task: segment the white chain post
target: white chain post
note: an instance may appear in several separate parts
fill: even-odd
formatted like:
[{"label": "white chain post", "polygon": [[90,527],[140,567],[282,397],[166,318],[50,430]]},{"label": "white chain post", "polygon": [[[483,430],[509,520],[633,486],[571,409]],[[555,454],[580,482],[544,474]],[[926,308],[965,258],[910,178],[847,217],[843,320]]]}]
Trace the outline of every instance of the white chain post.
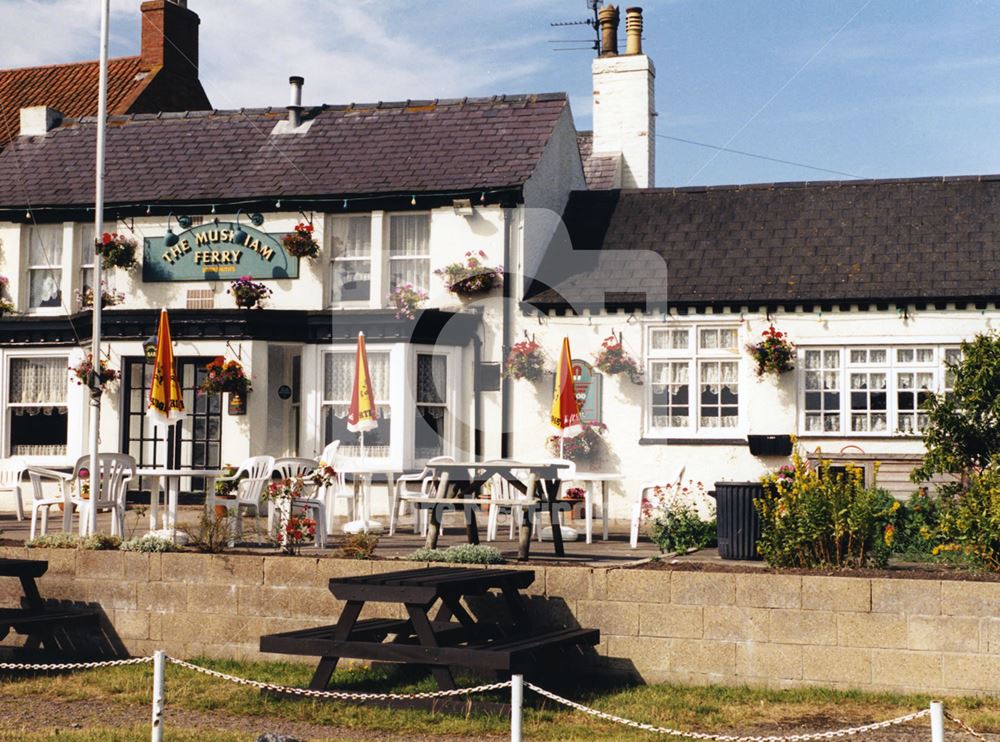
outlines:
[{"label": "white chain post", "polygon": [[511,677],[511,742],[522,742],[523,688],[523,675],[514,673]]},{"label": "white chain post", "polygon": [[940,701],[932,701],[930,704],[930,717],[932,742],[944,742],[944,716],[943,703]]},{"label": "white chain post", "polygon": [[152,723],[151,738],[152,742],[163,742],[163,722],[165,695],[165,673],[166,657],[164,651],[158,649],[154,654],[153,696],[152,701]]}]

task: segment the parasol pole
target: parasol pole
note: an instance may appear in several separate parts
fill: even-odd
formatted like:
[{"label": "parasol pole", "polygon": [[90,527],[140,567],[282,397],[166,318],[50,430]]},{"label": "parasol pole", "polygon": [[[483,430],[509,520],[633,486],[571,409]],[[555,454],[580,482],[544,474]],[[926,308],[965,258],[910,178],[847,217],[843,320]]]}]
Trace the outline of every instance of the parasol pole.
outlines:
[{"label": "parasol pole", "polygon": [[[367,478],[366,474],[362,472],[362,513],[363,529],[366,534],[369,532],[368,519],[369,521],[368,506],[370,495],[370,482]],[[365,445],[364,441],[365,431],[361,429],[360,434],[360,457],[362,471],[365,467]]]},{"label": "parasol pole", "polygon": [[[86,524],[81,520],[81,532],[85,529],[87,533],[95,533],[97,516],[95,505],[99,490],[100,477],[98,469],[98,457],[101,393],[100,382],[101,302],[101,257],[95,252],[93,272],[92,333],[91,355],[92,371],[90,381],[90,428],[89,432],[90,458],[90,505]],[[104,231],[104,192],[107,103],[110,0],[102,0],[101,7],[98,117],[96,131],[95,202],[95,240],[100,240]]]}]

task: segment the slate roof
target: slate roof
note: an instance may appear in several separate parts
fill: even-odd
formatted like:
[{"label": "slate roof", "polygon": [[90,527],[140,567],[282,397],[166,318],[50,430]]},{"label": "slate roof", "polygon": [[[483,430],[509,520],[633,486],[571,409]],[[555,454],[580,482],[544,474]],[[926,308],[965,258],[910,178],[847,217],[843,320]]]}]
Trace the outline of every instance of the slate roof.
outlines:
[{"label": "slate roof", "polygon": [[528,302],[542,308],[595,307],[784,305],[860,304],[940,300],[985,302],[1000,299],[1000,176],[804,183],[724,187],[573,192],[564,213],[569,241],[555,239],[544,257],[535,282],[526,293]]},{"label": "slate roof", "polygon": [[577,133],[577,143],[583,165],[585,180],[589,190],[603,190],[615,188],[618,182],[621,160],[621,155],[593,155],[593,133],[589,131],[582,131]]},{"label": "slate roof", "polygon": [[[144,115],[111,118],[107,142],[107,201],[108,205],[178,201],[217,201],[284,196],[348,196],[354,194],[444,192],[521,186],[531,175],[559,119],[568,106],[565,94],[329,106],[305,110],[303,133],[272,134],[276,124],[287,117],[285,109],[268,109]],[[93,200],[95,121],[67,122],[44,137],[16,138],[0,155],[0,208],[25,207],[27,198],[33,207],[87,205]]]}]

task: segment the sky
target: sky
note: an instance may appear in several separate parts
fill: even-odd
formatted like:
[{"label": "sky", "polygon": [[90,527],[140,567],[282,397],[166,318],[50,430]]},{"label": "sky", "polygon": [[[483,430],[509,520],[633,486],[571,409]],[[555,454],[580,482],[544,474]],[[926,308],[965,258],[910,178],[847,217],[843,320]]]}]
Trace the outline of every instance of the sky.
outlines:
[{"label": "sky", "polygon": [[[644,46],[656,67],[658,187],[812,180],[1000,173],[1000,0],[646,0]],[[214,107],[232,108],[287,104],[289,75],[305,76],[304,104],[362,102],[562,91],[568,93],[578,130],[590,129],[590,64],[593,52],[583,48],[594,33],[587,25],[554,27],[549,24],[590,18],[585,0],[414,0],[189,0],[189,7],[201,16],[201,78]],[[93,59],[98,55],[99,0],[0,0],[0,68]],[[139,53],[139,0],[112,0],[112,56]],[[795,163],[785,164],[678,141],[682,139]]]}]

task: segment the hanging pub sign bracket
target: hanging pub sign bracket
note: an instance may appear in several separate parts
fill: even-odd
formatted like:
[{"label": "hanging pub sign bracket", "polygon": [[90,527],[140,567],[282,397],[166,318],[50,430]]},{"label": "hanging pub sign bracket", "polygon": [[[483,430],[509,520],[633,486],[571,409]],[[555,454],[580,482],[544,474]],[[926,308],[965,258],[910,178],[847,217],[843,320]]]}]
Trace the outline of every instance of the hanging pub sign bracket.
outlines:
[{"label": "hanging pub sign bracket", "polygon": [[237,360],[242,362],[242,343],[238,344],[238,348],[234,348],[231,343],[228,339],[225,344],[228,349],[235,355]]}]

